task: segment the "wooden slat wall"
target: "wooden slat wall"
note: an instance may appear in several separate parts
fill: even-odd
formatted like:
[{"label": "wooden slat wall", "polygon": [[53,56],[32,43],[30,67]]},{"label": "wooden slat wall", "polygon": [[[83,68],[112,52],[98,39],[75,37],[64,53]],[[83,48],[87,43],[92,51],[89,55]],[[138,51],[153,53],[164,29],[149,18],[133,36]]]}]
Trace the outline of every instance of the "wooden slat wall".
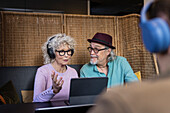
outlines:
[{"label": "wooden slat wall", "polygon": [[0,54],[1,67],[6,66],[39,66],[43,64],[43,60],[41,48],[42,44],[46,41],[49,36],[59,33],[66,33],[66,35],[70,35],[71,37],[75,38],[76,42],[75,53],[70,63],[68,64],[84,64],[89,62],[89,52],[86,50],[89,45],[87,39],[92,38],[96,32],[101,32],[110,34],[113,38],[113,44],[116,48],[115,52],[117,55],[126,57],[129,62],[133,68],[134,72],[141,71],[142,75],[142,78],[146,79],[154,77],[152,75],[156,73],[152,54],[146,51],[142,43],[140,30],[138,25],[139,23],[139,15],[135,14],[128,15],[124,16],[106,16],[82,15],[60,14],[51,14],[37,13],[1,12],[0,22],[1,28],[0,27],[1,32],[0,37],[0,50],[1,56]]},{"label": "wooden slat wall", "polygon": [[119,46],[116,50],[120,52],[120,55],[125,57],[131,65],[134,72],[141,71],[142,78],[149,79],[147,78],[152,78],[156,75],[155,66],[153,59],[153,55],[148,52],[145,48],[142,41],[141,32],[138,25],[139,25],[139,15],[133,14],[134,15],[129,15],[125,16],[117,17],[117,28],[119,32],[117,33],[117,37],[119,41],[117,42]]},{"label": "wooden slat wall", "polygon": [[89,45],[87,39],[91,39],[94,35],[96,32],[100,32],[107,33],[113,36],[113,40],[114,38],[114,32],[113,32],[115,28],[114,17],[110,17],[94,16],[90,16],[72,15],[65,15],[64,17],[66,22],[65,26],[64,26],[66,34],[71,36],[74,37],[77,43],[75,49],[76,50],[71,62],[69,63],[74,64],[84,64],[88,62],[89,62],[89,51],[88,53],[87,48]]},{"label": "wooden slat wall", "polygon": [[24,13],[8,12],[1,12],[2,22],[1,41],[2,39],[1,47],[2,51],[1,62],[0,66],[34,66],[41,65],[43,64],[41,47],[43,43],[47,40],[47,36],[48,37],[55,34],[59,32],[63,32],[63,16],[59,14],[60,15],[56,14],[28,13]]}]

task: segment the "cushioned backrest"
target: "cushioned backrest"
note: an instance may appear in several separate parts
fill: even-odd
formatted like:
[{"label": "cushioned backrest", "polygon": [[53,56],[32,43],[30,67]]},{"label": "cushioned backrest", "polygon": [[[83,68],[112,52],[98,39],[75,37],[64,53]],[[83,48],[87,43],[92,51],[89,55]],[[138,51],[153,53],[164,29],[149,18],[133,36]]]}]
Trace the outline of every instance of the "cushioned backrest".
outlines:
[{"label": "cushioned backrest", "polygon": [[[21,90],[33,90],[34,86],[34,80],[36,73],[37,70],[39,66],[27,66],[23,67],[0,67],[0,78],[1,76],[0,83],[0,87],[10,80],[11,80],[14,85],[14,86],[16,89],[17,94],[18,94],[21,101],[22,102],[23,102],[21,94]],[[68,65],[74,68],[78,73],[79,75],[80,69],[83,66],[81,65]]]},{"label": "cushioned backrest", "polygon": [[15,88],[11,80],[9,81],[2,86],[0,88],[0,95],[2,96],[1,100],[3,101],[4,98],[4,103],[9,104],[16,104],[20,103],[20,100]]},{"label": "cushioned backrest", "polygon": [[35,74],[38,67],[39,66],[29,66],[27,67],[0,67],[0,75],[1,77],[0,82],[0,86],[1,86],[10,80],[11,80],[14,85],[14,86],[16,89],[16,91],[20,98],[20,100],[22,100],[21,95],[21,90],[24,89],[33,89]]}]

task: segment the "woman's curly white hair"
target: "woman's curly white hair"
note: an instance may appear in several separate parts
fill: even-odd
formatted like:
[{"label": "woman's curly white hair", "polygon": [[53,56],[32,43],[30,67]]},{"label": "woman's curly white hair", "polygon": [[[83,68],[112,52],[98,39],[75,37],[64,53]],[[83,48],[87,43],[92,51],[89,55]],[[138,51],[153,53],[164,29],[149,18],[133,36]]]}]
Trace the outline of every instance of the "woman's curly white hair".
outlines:
[{"label": "woman's curly white hair", "polygon": [[55,61],[55,59],[51,59],[48,54],[47,51],[47,45],[48,43],[48,48],[52,48],[54,53],[55,53],[55,49],[56,50],[63,44],[67,44],[70,49],[74,49],[75,44],[75,40],[71,37],[70,36],[66,36],[66,34],[62,34],[61,33],[54,35],[48,38],[47,43],[46,41],[42,47],[43,56],[44,60],[44,64],[47,64]]}]

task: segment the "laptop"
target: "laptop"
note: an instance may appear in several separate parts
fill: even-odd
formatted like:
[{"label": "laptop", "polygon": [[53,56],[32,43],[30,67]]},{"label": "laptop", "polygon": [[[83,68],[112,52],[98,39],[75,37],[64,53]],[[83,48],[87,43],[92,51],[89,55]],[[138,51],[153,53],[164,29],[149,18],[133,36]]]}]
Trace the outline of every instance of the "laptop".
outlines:
[{"label": "laptop", "polygon": [[[72,78],[70,84],[70,88],[69,101],[64,101],[66,102],[61,101],[61,103],[59,103],[57,102],[58,105],[55,107],[47,107],[37,108],[35,109],[35,113],[49,113],[60,112],[65,113],[73,111],[73,112],[77,112],[86,113],[88,109],[96,105],[94,103],[96,98],[102,91],[106,90],[107,86],[108,78],[106,77],[92,77],[90,78]],[[67,104],[68,105],[63,105],[63,104]]]},{"label": "laptop", "polygon": [[82,105],[77,105],[65,106],[51,107],[37,108],[36,108],[34,113],[86,113],[90,108],[94,106],[93,104],[84,104]]},{"label": "laptop", "polygon": [[103,91],[107,89],[108,77],[92,77],[88,78],[73,78],[71,79],[70,90],[69,97],[69,101],[65,101],[67,105],[73,105],[90,104],[94,104],[95,101],[97,96]]}]

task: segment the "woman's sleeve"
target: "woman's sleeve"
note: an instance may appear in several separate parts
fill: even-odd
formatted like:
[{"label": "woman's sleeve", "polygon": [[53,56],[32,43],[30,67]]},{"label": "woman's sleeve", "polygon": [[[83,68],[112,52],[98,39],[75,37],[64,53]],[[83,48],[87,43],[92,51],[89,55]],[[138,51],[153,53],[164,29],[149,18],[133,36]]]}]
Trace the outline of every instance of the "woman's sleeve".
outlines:
[{"label": "woman's sleeve", "polygon": [[44,71],[46,70],[43,70],[39,68],[37,71],[35,78],[34,87],[34,93],[33,102],[45,102],[50,101],[50,100],[55,94],[53,93],[52,86],[47,89],[46,90],[47,79],[45,75],[46,74],[51,74]]}]

